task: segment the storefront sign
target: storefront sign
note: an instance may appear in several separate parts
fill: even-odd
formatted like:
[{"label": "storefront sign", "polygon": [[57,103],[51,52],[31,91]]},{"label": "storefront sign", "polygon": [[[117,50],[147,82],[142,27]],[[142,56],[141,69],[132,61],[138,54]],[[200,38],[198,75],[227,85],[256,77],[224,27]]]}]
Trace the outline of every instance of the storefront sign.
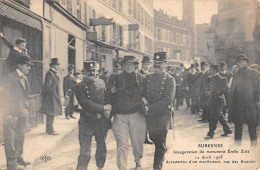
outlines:
[{"label": "storefront sign", "polygon": [[112,20],[114,19],[107,19],[103,17],[96,19],[90,19],[90,26],[105,25],[111,25],[112,24]]}]

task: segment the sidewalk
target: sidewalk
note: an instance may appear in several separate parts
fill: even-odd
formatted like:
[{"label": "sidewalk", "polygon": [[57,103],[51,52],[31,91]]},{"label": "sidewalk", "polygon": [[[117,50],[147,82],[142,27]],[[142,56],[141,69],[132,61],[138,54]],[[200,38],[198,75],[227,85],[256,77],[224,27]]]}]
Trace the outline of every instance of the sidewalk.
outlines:
[{"label": "sidewalk", "polygon": [[[25,134],[24,153],[23,155],[24,159],[29,161],[33,163],[38,160],[40,160],[40,157],[43,156],[50,151],[54,149],[59,145],[63,143],[62,142],[66,137],[68,135],[72,133],[77,129],[78,125],[78,120],[80,116],[79,112],[74,114],[74,116],[78,119],[71,119],[69,120],[65,119],[65,118],[64,114],[60,116],[55,117],[54,124],[54,129],[60,134],[54,136],[50,135],[45,134],[45,124],[41,124],[36,127],[35,127]],[[0,170],[5,170],[6,168],[6,160],[5,156],[4,145],[0,145]],[[30,169],[30,165],[29,167],[28,165],[26,169]],[[46,120],[45,117],[44,120]]]}]

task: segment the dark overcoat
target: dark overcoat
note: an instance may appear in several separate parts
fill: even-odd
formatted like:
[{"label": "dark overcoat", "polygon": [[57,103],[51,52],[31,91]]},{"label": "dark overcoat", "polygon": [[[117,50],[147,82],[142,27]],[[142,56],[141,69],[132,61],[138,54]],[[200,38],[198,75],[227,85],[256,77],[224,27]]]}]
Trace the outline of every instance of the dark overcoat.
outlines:
[{"label": "dark overcoat", "polygon": [[257,102],[259,102],[259,88],[260,84],[259,83],[260,79],[259,76],[256,71],[250,68],[246,67],[241,69],[234,73],[231,87],[229,99],[230,107],[230,113],[232,114],[232,118],[241,118],[246,117],[252,119],[250,120],[255,120],[256,106]]},{"label": "dark overcoat", "polygon": [[173,102],[175,97],[176,87],[175,79],[172,76],[165,72],[161,73],[154,73],[147,76],[146,81],[145,95],[147,100],[149,104],[149,115],[146,116],[147,127],[149,131],[160,130],[167,130],[172,128],[172,120]]},{"label": "dark overcoat", "polygon": [[74,102],[74,98],[75,90],[76,83],[74,79],[75,78],[69,75],[68,75],[64,77],[63,82],[63,90],[64,98],[70,88],[71,92],[69,103],[68,105],[71,107],[73,107]]},{"label": "dark overcoat", "polygon": [[60,92],[60,82],[59,78],[54,70],[50,69],[46,74],[44,83],[41,95],[42,95],[42,106],[40,112],[50,116],[54,116],[61,115],[62,113],[61,103]]}]

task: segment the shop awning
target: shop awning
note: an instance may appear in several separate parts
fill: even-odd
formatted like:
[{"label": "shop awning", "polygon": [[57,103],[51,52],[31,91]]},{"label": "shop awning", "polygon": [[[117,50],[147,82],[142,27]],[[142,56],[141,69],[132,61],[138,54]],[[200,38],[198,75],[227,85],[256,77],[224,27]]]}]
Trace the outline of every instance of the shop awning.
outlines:
[{"label": "shop awning", "polygon": [[[25,12],[25,9],[22,8],[17,5],[12,5],[6,2],[0,2],[0,15],[1,15],[8,18],[16,21],[26,25],[28,26],[39,30],[42,31],[42,24],[40,18],[37,18],[29,15],[30,11]],[[18,9],[21,8],[21,10]]]}]

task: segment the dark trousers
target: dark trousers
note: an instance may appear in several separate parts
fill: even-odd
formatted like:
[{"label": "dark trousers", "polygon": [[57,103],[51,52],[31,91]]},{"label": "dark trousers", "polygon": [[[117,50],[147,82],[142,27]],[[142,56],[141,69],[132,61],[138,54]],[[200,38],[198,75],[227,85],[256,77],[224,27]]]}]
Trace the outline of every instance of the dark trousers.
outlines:
[{"label": "dark trousers", "polygon": [[157,130],[153,131],[149,131],[150,138],[153,142],[155,146],[154,161],[153,168],[157,170],[161,170],[163,165],[164,157],[165,154],[167,150],[166,146],[166,142],[167,130]]},{"label": "dark trousers", "polygon": [[220,107],[214,107],[214,106],[210,108],[209,126],[209,128],[208,136],[213,136],[217,126],[217,123],[220,122],[223,127],[224,132],[226,132],[230,131],[230,128],[227,122],[227,121],[222,113],[222,109],[224,108]]},{"label": "dark trousers", "polygon": [[4,121],[4,135],[5,151],[7,163],[7,168],[9,168],[11,169],[16,167],[17,165],[17,159],[22,158],[24,141],[24,135],[26,130],[27,124],[27,117],[12,117],[14,118],[6,119]]},{"label": "dark trousers", "polygon": [[234,119],[235,131],[235,142],[240,145],[241,143],[242,138],[243,122],[247,123],[248,127],[248,130],[251,142],[251,145],[256,145],[257,143],[257,135],[256,131],[257,127],[256,124],[256,120],[252,117],[254,116],[244,116],[242,117],[241,115],[241,117]]},{"label": "dark trousers", "polygon": [[208,120],[209,118],[208,119],[210,110],[209,106],[204,106],[202,109],[202,120]]},{"label": "dark trousers", "polygon": [[69,101],[69,102],[65,109],[65,116],[67,117],[71,117],[73,115],[74,109],[74,95],[71,95]]},{"label": "dark trousers", "polygon": [[46,118],[46,133],[53,133],[54,131],[53,125],[54,121],[54,116],[51,116],[47,115]]},{"label": "dark trousers", "polygon": [[105,163],[106,157],[106,151],[107,153],[105,141],[107,134],[107,130],[102,132],[100,131],[95,132],[92,134],[79,132],[80,153],[80,154],[78,158],[78,162],[76,170],[86,170],[88,166],[91,156],[91,146],[92,136],[95,136],[96,144],[96,152],[95,156],[96,162],[96,166],[99,168],[103,168]]}]

